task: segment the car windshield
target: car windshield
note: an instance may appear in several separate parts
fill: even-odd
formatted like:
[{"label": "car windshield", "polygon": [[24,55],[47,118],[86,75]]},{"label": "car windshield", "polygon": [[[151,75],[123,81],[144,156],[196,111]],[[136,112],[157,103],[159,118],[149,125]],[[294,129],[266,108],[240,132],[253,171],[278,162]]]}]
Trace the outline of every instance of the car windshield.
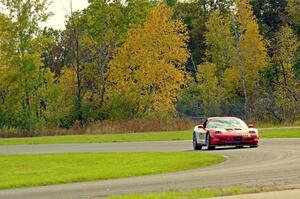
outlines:
[{"label": "car windshield", "polygon": [[241,120],[236,118],[225,118],[223,119],[217,119],[209,120],[207,124],[206,128],[215,128],[230,129],[234,129],[238,130],[239,129],[243,129],[248,128],[246,124]]}]

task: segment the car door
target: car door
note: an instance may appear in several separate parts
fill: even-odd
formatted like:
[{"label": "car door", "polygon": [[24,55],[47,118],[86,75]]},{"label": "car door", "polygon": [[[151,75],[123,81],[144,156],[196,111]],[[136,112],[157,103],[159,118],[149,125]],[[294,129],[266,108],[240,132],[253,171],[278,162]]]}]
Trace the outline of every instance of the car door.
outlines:
[{"label": "car door", "polygon": [[206,132],[207,134],[206,129],[207,119],[203,124],[203,129],[202,127],[199,131],[199,136],[200,144],[205,144],[206,142]]}]

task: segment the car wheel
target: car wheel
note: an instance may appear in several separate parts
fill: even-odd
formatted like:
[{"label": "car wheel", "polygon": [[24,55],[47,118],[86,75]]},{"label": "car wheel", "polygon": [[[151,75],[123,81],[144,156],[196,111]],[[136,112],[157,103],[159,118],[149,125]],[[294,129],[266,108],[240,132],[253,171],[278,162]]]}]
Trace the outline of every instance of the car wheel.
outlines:
[{"label": "car wheel", "polygon": [[259,146],[257,145],[251,145],[250,148],[257,148]]},{"label": "car wheel", "polygon": [[214,150],[215,148],[215,146],[211,146],[210,141],[210,135],[208,132],[206,137],[207,149],[210,150]]},{"label": "car wheel", "polygon": [[193,146],[194,150],[201,150],[202,149],[202,145],[198,144],[196,137],[196,135],[197,134],[193,133]]}]

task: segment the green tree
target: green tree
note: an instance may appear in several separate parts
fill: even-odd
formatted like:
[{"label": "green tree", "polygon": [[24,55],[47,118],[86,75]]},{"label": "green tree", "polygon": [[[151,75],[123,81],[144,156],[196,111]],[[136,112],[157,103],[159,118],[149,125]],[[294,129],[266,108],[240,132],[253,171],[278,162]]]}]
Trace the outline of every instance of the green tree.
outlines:
[{"label": "green tree", "polygon": [[[280,28],[283,25],[287,22],[286,19],[287,18],[286,13],[287,0],[258,0],[260,1],[254,0],[250,0],[251,6],[252,4],[254,14],[256,17],[259,24],[260,30],[264,37],[269,40],[272,41],[275,36],[276,33]],[[272,52],[273,50],[271,45],[269,50]]]},{"label": "green tree", "polygon": [[203,11],[199,5],[198,1],[188,1],[186,2],[177,2],[173,9],[174,11],[174,18],[182,21],[186,24],[188,31],[189,36],[189,40],[188,47],[190,51],[190,59],[187,63],[186,69],[193,75],[195,81],[197,81],[197,65],[205,61],[204,59],[205,49],[206,48],[204,40],[205,25],[206,18]]},{"label": "green tree", "polygon": [[234,37],[231,28],[232,28],[230,16],[222,16],[219,11],[215,11],[211,13],[209,18],[205,25],[206,25],[207,32],[205,34],[205,40],[207,47],[205,55],[207,60],[212,63],[216,64],[217,76],[219,77],[223,76],[224,71],[228,68],[232,66],[234,62],[234,57],[236,57],[236,50],[234,44]]},{"label": "green tree", "polygon": [[46,110],[52,105],[51,101],[48,97],[53,87],[54,77],[50,70],[43,66],[41,55],[44,49],[43,46],[50,42],[45,38],[43,37],[38,26],[39,23],[45,21],[50,15],[46,12],[48,1],[32,0],[24,1],[20,0],[10,1],[2,0],[1,2],[5,7],[8,12],[8,19],[12,22],[9,31],[11,35],[5,46],[5,51],[8,55],[8,64],[9,69],[6,74],[4,85],[7,85],[7,91],[5,98],[4,108],[7,113],[9,113],[9,119],[6,123],[10,127],[20,128],[25,131],[30,132],[34,131],[36,128],[44,126],[48,119],[46,115]]},{"label": "green tree", "polygon": [[288,0],[287,7],[287,11],[289,16],[292,23],[297,26],[300,27],[300,2],[297,0]]},{"label": "green tree", "polygon": [[206,62],[198,66],[198,71],[197,76],[198,82],[192,81],[190,80],[185,88],[181,92],[179,96],[179,100],[176,107],[181,116],[185,117],[190,116],[188,117],[195,116],[202,116],[206,117],[224,114],[224,112],[221,108],[225,101],[227,97],[225,91],[222,87],[219,82],[219,78],[217,74],[217,68],[215,64]]}]

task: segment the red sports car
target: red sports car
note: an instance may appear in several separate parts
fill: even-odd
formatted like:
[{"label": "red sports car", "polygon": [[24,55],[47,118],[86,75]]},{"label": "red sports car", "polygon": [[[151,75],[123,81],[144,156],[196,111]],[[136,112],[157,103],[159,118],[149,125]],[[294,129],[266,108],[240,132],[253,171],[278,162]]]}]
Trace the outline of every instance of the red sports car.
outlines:
[{"label": "red sports car", "polygon": [[221,146],[230,145],[240,147],[247,146],[254,147],[258,147],[259,137],[258,130],[254,128],[252,124],[247,125],[240,119],[233,117],[212,117],[214,118],[209,118],[202,124],[198,125],[194,128],[193,137],[193,148],[196,150],[201,150],[203,146],[207,146],[207,149],[210,150],[215,149],[216,146]]}]

